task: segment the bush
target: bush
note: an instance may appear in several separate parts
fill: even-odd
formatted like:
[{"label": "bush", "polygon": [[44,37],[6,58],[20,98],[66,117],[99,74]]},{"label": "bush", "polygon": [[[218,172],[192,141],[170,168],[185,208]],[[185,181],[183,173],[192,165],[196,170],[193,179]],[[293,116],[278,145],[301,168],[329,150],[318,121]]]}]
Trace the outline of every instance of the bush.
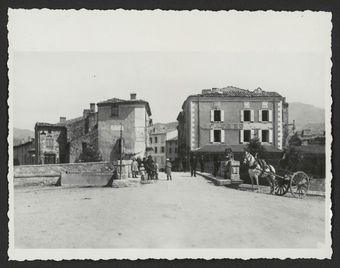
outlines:
[{"label": "bush", "polygon": [[90,147],[87,147],[80,155],[77,161],[78,162],[98,162],[102,161],[102,158],[99,152],[95,150]]},{"label": "bush", "polygon": [[260,139],[256,137],[252,139],[251,139],[249,143],[247,144],[246,149],[248,152],[254,156],[257,154],[255,153],[257,153],[259,157],[263,156],[264,149],[259,140]]}]

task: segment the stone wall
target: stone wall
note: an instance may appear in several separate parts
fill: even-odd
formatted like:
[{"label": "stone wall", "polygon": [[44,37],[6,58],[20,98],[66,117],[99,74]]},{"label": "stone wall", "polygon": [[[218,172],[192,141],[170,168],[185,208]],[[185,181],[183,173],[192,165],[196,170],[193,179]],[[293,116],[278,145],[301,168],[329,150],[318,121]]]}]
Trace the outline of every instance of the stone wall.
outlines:
[{"label": "stone wall", "polygon": [[[74,173],[84,173],[88,172],[99,173],[103,173],[107,172],[112,174],[115,168],[119,173],[119,162],[115,163],[111,162],[92,162],[90,163],[74,163],[62,164],[40,165],[32,165],[18,166],[14,166],[14,177],[27,177],[52,176],[54,175],[59,176],[62,172],[67,173],[65,172]],[[129,177],[131,168],[131,161],[122,161],[122,177],[125,178]]]}]

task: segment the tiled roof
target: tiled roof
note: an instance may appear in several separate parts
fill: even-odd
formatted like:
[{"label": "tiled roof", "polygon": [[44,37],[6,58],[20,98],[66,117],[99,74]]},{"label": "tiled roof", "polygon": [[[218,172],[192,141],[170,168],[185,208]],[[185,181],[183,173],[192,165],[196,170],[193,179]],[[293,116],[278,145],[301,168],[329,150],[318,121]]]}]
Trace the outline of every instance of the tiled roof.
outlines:
[{"label": "tiled roof", "polygon": [[147,113],[148,111],[149,117],[151,114],[151,110],[148,102],[144,100],[140,99],[130,100],[125,100],[117,98],[113,98],[97,103],[98,107],[99,106],[110,104],[116,103],[127,104],[142,104],[146,105]]},{"label": "tiled roof", "polygon": [[201,94],[191,95],[192,96],[217,96],[238,97],[282,97],[281,95],[276,92],[273,92],[265,91],[260,88],[258,88],[252,91],[231,86],[226,87],[218,89],[204,90]]},{"label": "tiled roof", "polygon": [[65,126],[62,125],[53,124],[49,123],[41,122],[37,122],[35,126],[38,127],[49,127],[60,128]]}]

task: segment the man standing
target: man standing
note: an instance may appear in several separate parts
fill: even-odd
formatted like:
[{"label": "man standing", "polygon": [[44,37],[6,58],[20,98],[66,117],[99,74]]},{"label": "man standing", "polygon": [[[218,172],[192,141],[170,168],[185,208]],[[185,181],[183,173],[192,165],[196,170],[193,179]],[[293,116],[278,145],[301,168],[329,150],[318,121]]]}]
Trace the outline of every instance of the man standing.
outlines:
[{"label": "man standing", "polygon": [[171,172],[172,166],[172,165],[169,159],[166,159],[165,171],[166,171],[167,176],[167,180],[172,180]]},{"label": "man standing", "polygon": [[191,176],[192,178],[192,176],[196,177],[197,160],[196,156],[192,154],[190,160]]}]

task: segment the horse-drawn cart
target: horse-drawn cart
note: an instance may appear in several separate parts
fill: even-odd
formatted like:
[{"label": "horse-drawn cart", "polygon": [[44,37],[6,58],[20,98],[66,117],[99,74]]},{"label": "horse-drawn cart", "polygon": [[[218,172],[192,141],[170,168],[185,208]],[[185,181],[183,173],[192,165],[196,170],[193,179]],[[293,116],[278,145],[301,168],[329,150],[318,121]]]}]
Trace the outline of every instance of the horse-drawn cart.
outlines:
[{"label": "horse-drawn cart", "polygon": [[[305,197],[309,189],[310,181],[309,176],[304,172],[300,171],[294,172],[295,173],[289,171],[283,170],[278,170],[277,174],[272,174],[275,176],[275,185],[274,183],[275,194],[281,196],[285,195],[289,190],[294,197],[302,198]],[[285,173],[282,175],[278,174],[279,173]]]}]

